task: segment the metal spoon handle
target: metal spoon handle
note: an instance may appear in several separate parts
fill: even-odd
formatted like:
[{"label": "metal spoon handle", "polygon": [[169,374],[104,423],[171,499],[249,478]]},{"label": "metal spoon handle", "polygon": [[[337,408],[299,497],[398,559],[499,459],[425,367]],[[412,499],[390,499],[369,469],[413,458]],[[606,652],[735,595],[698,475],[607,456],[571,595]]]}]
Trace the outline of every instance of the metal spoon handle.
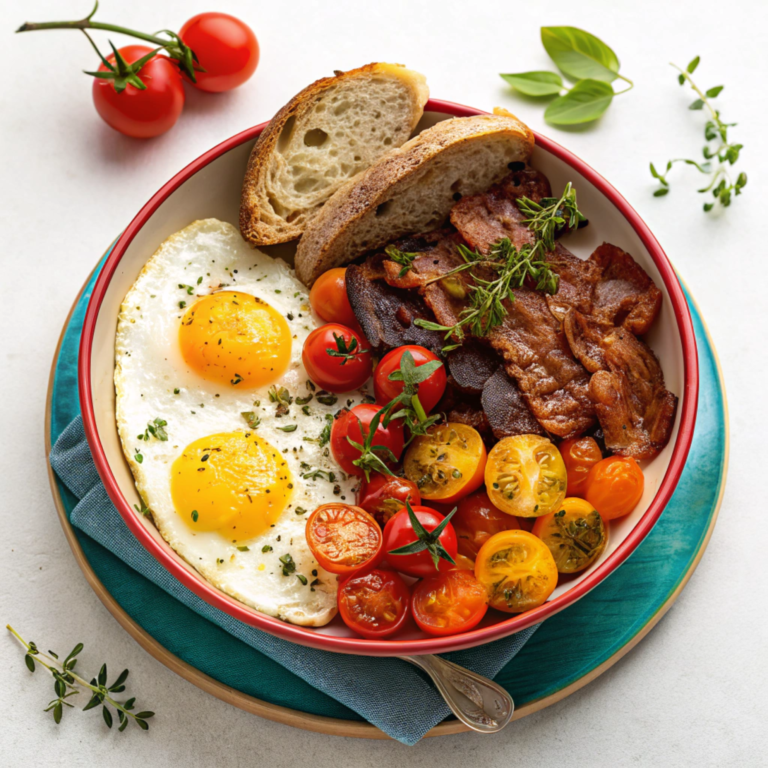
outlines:
[{"label": "metal spoon handle", "polygon": [[500,731],[510,720],[514,711],[514,702],[506,690],[494,682],[482,676],[435,655],[424,655],[420,656],[401,656],[400,658],[418,667],[428,674],[450,708],[457,718],[473,730],[483,733],[494,733]]}]

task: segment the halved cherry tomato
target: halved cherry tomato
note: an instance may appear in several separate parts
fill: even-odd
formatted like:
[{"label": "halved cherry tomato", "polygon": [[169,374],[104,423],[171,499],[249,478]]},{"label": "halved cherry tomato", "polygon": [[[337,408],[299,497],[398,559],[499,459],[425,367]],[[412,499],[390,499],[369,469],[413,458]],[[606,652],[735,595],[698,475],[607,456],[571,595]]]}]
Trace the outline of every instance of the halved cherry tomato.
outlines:
[{"label": "halved cherry tomato", "polygon": [[[334,420],[331,431],[331,448],[334,458],[344,471],[351,475],[363,476],[366,472],[352,462],[361,457],[361,451],[348,441],[351,440],[362,446],[370,431],[369,426],[374,417],[381,409],[375,404],[360,404],[349,410],[345,410]],[[404,446],[403,424],[398,420],[392,420],[385,429],[380,422],[371,440],[373,446],[381,446],[390,451],[398,461]],[[384,451],[378,450],[373,452],[386,464],[391,464],[391,457]]]},{"label": "halved cherry tomato", "polygon": [[529,434],[503,438],[491,450],[485,470],[485,483],[490,500],[496,507],[509,514],[521,517],[537,517],[557,510],[566,495],[566,469],[559,451],[547,438]]},{"label": "halved cherry tomato", "polygon": [[359,388],[369,379],[372,369],[371,355],[366,342],[362,336],[350,328],[337,323],[330,323],[314,330],[306,337],[302,353],[302,361],[309,377],[322,388],[335,393],[346,392]]},{"label": "halved cherry tomato", "polygon": [[422,630],[430,635],[441,636],[456,634],[471,629],[479,623],[487,611],[488,597],[485,589],[469,570],[454,569],[423,580],[416,585],[412,594],[411,608],[415,621]]},{"label": "halved cherry tomato", "polygon": [[335,574],[346,575],[359,570],[375,567],[381,559],[383,546],[383,536],[380,528],[372,516],[359,507],[338,503],[323,504],[311,514],[306,524],[306,534],[307,542],[315,558],[323,569]]},{"label": "halved cherry tomato", "polygon": [[[449,521],[440,533],[436,542],[418,552],[411,554],[393,555],[392,551],[408,545],[415,544],[420,538],[414,528],[407,509],[403,509],[390,519],[384,530],[384,555],[390,565],[398,571],[416,577],[427,577],[435,575],[437,571],[447,571],[454,567],[457,551],[457,541],[455,532]],[[443,516],[426,507],[416,506],[412,510],[418,521],[429,535],[445,520]],[[440,555],[446,552],[454,562],[453,564]],[[439,558],[437,568],[433,559],[433,554]]]},{"label": "halved cherry tomato", "polygon": [[311,287],[309,298],[310,304],[315,313],[325,322],[339,323],[354,329],[358,331],[359,325],[349,301],[346,288],[346,268],[339,267],[327,271],[320,276]]},{"label": "halved cherry tomato", "polygon": [[257,39],[250,27],[235,17],[221,12],[205,12],[197,15],[188,20],[179,31],[180,39],[192,49],[198,58],[200,68],[206,71],[196,72],[196,88],[208,92],[222,92],[230,90],[240,85],[250,78],[258,66],[260,51]]},{"label": "halved cherry tomato", "polygon": [[593,466],[603,459],[602,453],[595,439],[591,437],[570,438],[560,443],[559,449],[567,470],[567,491],[570,496],[583,497],[586,487],[587,476]]},{"label": "halved cherry tomato", "polygon": [[412,506],[417,506],[421,504],[421,498],[418,488],[415,483],[405,478],[391,476],[378,473],[371,474],[370,481],[362,481],[358,493],[358,505],[371,514],[382,527],[386,524],[391,517],[404,507],[407,499]]},{"label": "halved cherry tomato", "polygon": [[[165,133],[176,123],[182,111],[185,101],[184,87],[177,67],[167,56],[155,55],[137,72],[146,89],[142,90],[129,83],[121,93],[117,92],[111,80],[95,78],[92,87],[92,95],[95,107],[101,118],[114,129],[128,136],[136,138],[151,138]],[[128,64],[132,64],[152,51],[150,47],[139,45],[129,45],[119,49],[119,53]],[[114,53],[105,58],[112,64],[116,63]],[[106,72],[107,68],[102,62],[99,67],[99,72]]]},{"label": "halved cherry tomato", "polygon": [[338,603],[340,615],[349,628],[366,638],[379,639],[393,635],[402,628],[408,616],[410,596],[409,589],[400,575],[390,570],[374,569],[358,574],[353,574],[341,583],[338,594]]},{"label": "halved cherry tomato", "polygon": [[604,520],[612,520],[629,514],[637,505],[642,497],[644,488],[644,476],[635,459],[628,457],[612,456],[598,462],[590,471],[587,479],[585,497],[588,502],[594,506]]},{"label": "halved cherry tomato", "polygon": [[[377,366],[374,375],[374,390],[377,402],[383,406],[388,403],[403,392],[404,385],[403,381],[393,381],[389,379],[390,375],[400,370],[402,356],[407,350],[412,356],[417,368],[427,363],[440,360],[435,354],[423,347],[414,345],[398,347],[384,356]],[[435,407],[442,397],[446,387],[446,377],[445,366],[441,364],[429,377],[419,384],[417,393],[419,402],[427,414]]]},{"label": "halved cherry tomato", "polygon": [[547,545],[555,560],[559,573],[573,573],[583,570],[593,563],[603,552],[607,543],[607,528],[601,517],[590,503],[580,498],[570,497],[564,500],[559,511],[544,516],[537,519],[533,528],[533,534],[538,537]]},{"label": "halved cherry tomato", "polygon": [[486,450],[482,439],[475,429],[465,424],[448,422],[431,427],[426,435],[417,436],[408,448],[403,465],[405,475],[417,484],[423,499],[433,500],[443,503],[451,503],[473,492],[482,484],[486,461]]},{"label": "halved cherry tomato", "polygon": [[520,530],[510,530],[493,535],[481,548],[475,563],[475,575],[488,592],[490,606],[505,612],[518,613],[538,607],[546,601],[557,585],[558,573],[554,559],[547,545],[531,533]]},{"label": "halved cherry tomato", "polygon": [[500,511],[491,502],[485,490],[480,490],[462,499],[458,503],[456,512],[450,521],[457,533],[459,553],[473,559],[476,558],[481,547],[492,535],[505,530],[518,529],[520,526],[517,518]]}]

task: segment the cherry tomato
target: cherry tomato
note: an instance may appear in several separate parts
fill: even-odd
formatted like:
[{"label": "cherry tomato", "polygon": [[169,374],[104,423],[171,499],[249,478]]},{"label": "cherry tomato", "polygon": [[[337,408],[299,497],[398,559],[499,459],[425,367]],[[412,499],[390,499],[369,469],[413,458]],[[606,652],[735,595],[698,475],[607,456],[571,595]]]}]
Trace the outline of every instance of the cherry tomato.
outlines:
[{"label": "cherry tomato", "polygon": [[249,79],[257,68],[260,52],[258,41],[250,27],[240,20],[228,14],[217,12],[208,12],[195,15],[183,25],[179,33],[180,39],[194,51],[204,72],[196,72],[196,87],[205,92],[221,92],[228,91],[239,86]]},{"label": "cherry tomato", "polygon": [[488,598],[485,588],[469,570],[454,569],[423,580],[415,586],[411,600],[411,610],[417,624],[426,633],[437,636],[451,635],[466,631],[477,625],[487,612]]},{"label": "cherry tomato", "polygon": [[490,499],[495,506],[508,514],[523,517],[537,517],[557,510],[566,495],[567,475],[565,465],[559,451],[547,438],[529,434],[503,438],[490,451],[485,470],[485,484]]},{"label": "cherry tomato", "polygon": [[384,526],[395,513],[404,507],[407,499],[412,506],[421,505],[420,493],[416,484],[405,478],[391,476],[378,473],[374,473],[368,482],[363,481],[358,492],[358,504],[376,519],[379,524]]},{"label": "cherry tomato", "polygon": [[474,573],[475,564],[474,560],[467,557],[459,552],[455,559],[456,567],[463,570],[468,570]]},{"label": "cherry tomato", "polygon": [[591,437],[570,438],[560,443],[559,449],[567,470],[567,491],[570,496],[583,497],[586,487],[587,476],[592,467],[602,459],[602,453],[595,439]]},{"label": "cherry tomato", "polygon": [[312,331],[306,339],[302,353],[302,360],[309,377],[321,387],[331,392],[346,392],[360,387],[371,377],[372,363],[370,352],[362,336],[348,327],[338,324],[327,324]]},{"label": "cherry tomato", "polygon": [[464,424],[447,422],[430,428],[427,435],[417,436],[408,448],[403,465],[405,475],[417,484],[423,499],[434,500],[443,503],[451,503],[475,491],[483,482],[486,459],[486,450],[482,439],[476,429]]},{"label": "cherry tomato", "polygon": [[341,267],[328,270],[319,277],[312,286],[309,297],[310,304],[313,310],[323,321],[339,323],[355,329],[359,327],[358,321],[351,307],[346,290],[346,268]]},{"label": "cherry tomato", "polygon": [[450,519],[458,538],[458,550],[460,554],[472,559],[476,558],[481,547],[492,535],[505,530],[518,529],[520,526],[517,518],[499,511],[491,502],[485,490],[479,490],[474,493],[462,499],[458,502],[456,514]]},{"label": "cherry tomato", "polygon": [[580,498],[570,497],[563,501],[560,510],[537,519],[533,528],[533,534],[541,539],[550,549],[560,573],[573,573],[583,570],[593,563],[603,552],[607,543],[607,528],[601,517],[590,503]]},{"label": "cherry tomato", "polygon": [[[351,475],[363,476],[365,471],[352,463],[361,457],[361,452],[349,442],[348,438],[362,446],[370,431],[368,426],[380,409],[376,404],[360,404],[349,410],[344,410],[333,423],[331,431],[331,448],[334,458],[344,471]],[[380,422],[372,439],[372,446],[382,446],[392,452],[396,460],[400,458],[404,445],[403,424],[398,420],[392,420],[385,429]],[[392,458],[384,452],[376,453],[387,465]]]},{"label": "cherry tomato", "polygon": [[[135,138],[151,138],[165,133],[175,124],[183,109],[185,98],[182,80],[177,67],[169,58],[157,54],[138,71],[138,76],[147,87],[144,91],[129,83],[122,92],[118,93],[110,80],[93,78],[92,95],[97,112],[106,123],[119,132]],[[131,64],[152,51],[150,47],[139,45],[129,45],[118,50],[127,63]],[[106,60],[114,65],[115,55],[110,53]],[[98,70],[105,73],[109,69],[101,62]]]},{"label": "cherry tomato", "polygon": [[481,548],[475,563],[475,577],[486,587],[490,606],[504,612],[519,613],[537,607],[546,601],[557,585],[558,575],[556,563],[547,545],[531,533],[521,530],[509,530],[493,535]]},{"label": "cherry tomato", "polygon": [[402,628],[408,616],[410,595],[408,587],[400,575],[390,570],[374,569],[358,574],[353,574],[341,583],[338,594],[338,603],[340,615],[349,628],[366,638],[379,639],[393,635]]},{"label": "cherry tomato", "polygon": [[[397,348],[391,351],[384,356],[376,368],[374,376],[374,389],[377,402],[383,406],[402,393],[404,385],[403,381],[391,381],[388,377],[393,373],[400,370],[402,356],[407,350],[412,355],[416,368],[426,363],[440,360],[435,354],[421,346],[410,345]],[[442,397],[446,387],[446,377],[445,366],[443,364],[425,380],[418,384],[418,399],[427,414],[435,407]]]},{"label": "cherry tomato", "polygon": [[347,575],[355,571],[374,567],[381,559],[383,540],[381,529],[373,518],[361,508],[339,503],[323,504],[315,510],[307,521],[306,530],[307,542],[315,558],[323,569],[336,574]]},{"label": "cherry tomato", "polygon": [[635,459],[628,457],[613,456],[602,460],[593,466],[589,473],[586,484],[585,498],[599,513],[604,520],[610,520],[627,515],[636,507],[642,497],[644,488],[644,476]]},{"label": "cherry tomato", "polygon": [[[449,521],[440,533],[436,542],[429,547],[413,554],[393,555],[392,551],[418,541],[419,537],[413,527],[407,509],[403,509],[394,515],[386,525],[384,531],[384,555],[391,566],[398,571],[414,577],[425,577],[434,576],[438,570],[444,572],[456,566],[442,557],[439,558],[437,569],[430,553],[429,548],[437,554],[440,549],[455,561],[457,553],[457,540],[455,531]],[[429,535],[443,522],[445,518],[427,507],[417,506],[411,509],[421,525]]]}]

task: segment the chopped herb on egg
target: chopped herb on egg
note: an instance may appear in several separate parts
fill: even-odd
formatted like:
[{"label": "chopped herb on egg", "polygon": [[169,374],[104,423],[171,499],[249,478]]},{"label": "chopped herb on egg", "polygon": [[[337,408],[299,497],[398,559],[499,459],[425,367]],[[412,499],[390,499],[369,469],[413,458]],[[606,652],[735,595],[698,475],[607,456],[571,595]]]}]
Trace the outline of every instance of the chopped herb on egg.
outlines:
[{"label": "chopped herb on egg", "polygon": [[275,427],[278,429],[287,433],[296,431],[297,427],[296,423],[291,425],[287,425],[282,427]]},{"label": "chopped herb on egg", "polygon": [[193,521],[193,522],[197,522],[199,517],[198,511],[194,509],[191,513],[191,517]]},{"label": "chopped herb on egg", "polygon": [[247,546],[237,546],[238,551],[245,552],[249,551],[249,547]]},{"label": "chopped herb on egg", "polygon": [[308,581],[306,577],[302,574],[296,574],[297,579],[304,585],[307,585]]},{"label": "chopped herb on egg", "polygon": [[278,559],[282,564],[282,572],[285,577],[296,571],[296,565],[291,555],[289,554],[285,554]]},{"label": "chopped herb on egg", "polygon": [[267,553],[272,551],[273,550],[272,546],[268,545],[264,545],[262,548],[262,553]]},{"label": "chopped herb on egg", "polygon": [[241,415],[245,420],[247,424],[250,429],[256,429],[260,424],[260,418],[252,411],[245,412],[241,412]]}]

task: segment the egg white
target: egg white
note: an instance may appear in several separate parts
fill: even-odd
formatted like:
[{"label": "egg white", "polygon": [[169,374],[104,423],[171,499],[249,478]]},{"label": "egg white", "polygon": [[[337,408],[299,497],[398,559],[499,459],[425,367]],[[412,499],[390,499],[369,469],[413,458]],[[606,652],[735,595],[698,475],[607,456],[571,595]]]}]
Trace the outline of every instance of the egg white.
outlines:
[{"label": "egg white", "polygon": [[[340,396],[336,405],[322,405],[314,397],[308,406],[309,416],[294,402],[285,416],[278,417],[267,386],[245,390],[205,380],[185,363],[178,345],[180,320],[196,298],[222,290],[235,290],[261,298],[286,318],[293,338],[289,369],[273,384],[287,389],[292,397],[304,397],[311,391],[300,356],[305,338],[318,325],[309,309],[307,291],[287,264],[247,245],[233,225],[213,219],[195,222],[166,240],[149,260],[121,305],[117,328],[115,378],[117,424],[124,451],[139,492],[158,529],[172,548],[216,587],[259,611],[299,625],[323,626],[336,614],[337,578],[319,567],[307,546],[304,533],[307,516],[320,504],[341,500],[353,503],[357,479],[344,475],[325,446],[306,440],[319,438],[328,414],[363,401],[363,391]],[[170,473],[172,463],[193,440],[216,433],[249,430],[242,413],[252,411],[261,421],[255,433],[282,452],[293,476],[292,499],[274,527],[250,540],[233,542],[217,532],[195,532],[176,512],[171,498]],[[156,417],[167,421],[168,441],[137,439]],[[279,557],[290,554],[296,565],[295,573],[284,574]],[[315,468],[327,474],[314,479],[302,477]],[[278,428],[295,424],[297,430],[287,433]]]}]

